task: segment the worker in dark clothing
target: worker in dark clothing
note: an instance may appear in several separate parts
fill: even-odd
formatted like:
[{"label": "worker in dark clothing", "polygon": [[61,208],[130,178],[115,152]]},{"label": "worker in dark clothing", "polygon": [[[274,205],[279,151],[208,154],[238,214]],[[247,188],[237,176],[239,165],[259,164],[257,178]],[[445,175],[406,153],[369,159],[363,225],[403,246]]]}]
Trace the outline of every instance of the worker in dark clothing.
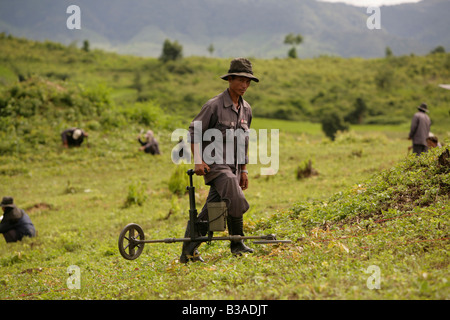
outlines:
[{"label": "worker in dark clothing", "polygon": [[422,103],[418,108],[419,112],[415,113],[412,119],[408,139],[412,140],[413,144],[412,147],[413,151],[417,156],[424,152],[428,152],[427,140],[430,131],[431,121],[427,113],[429,112],[426,104]]},{"label": "worker in dark clothing", "polygon": [[[228,213],[227,222],[229,235],[243,235],[243,214],[249,209],[249,205],[245,198],[243,191],[248,188],[248,172],[246,166],[248,162],[248,133],[252,118],[252,111],[250,106],[242,97],[250,85],[251,80],[256,82],[260,81],[253,74],[251,62],[244,58],[238,58],[231,61],[229,72],[220,78],[228,82],[229,86],[225,91],[208,101],[190,124],[188,137],[195,164],[195,174],[204,176],[205,183],[211,187],[205,204],[198,217],[201,220],[208,220],[208,214],[207,203],[225,201]],[[204,261],[199,255],[197,249],[201,242],[184,242],[179,262],[185,263],[189,261]],[[245,245],[242,240],[230,242],[230,247],[232,254],[237,255],[247,252],[253,252],[253,250]],[[216,133],[223,139],[207,139],[205,134],[209,129],[211,133]],[[185,237],[190,235],[190,227],[188,221]],[[243,133],[243,140],[238,138],[239,132]],[[227,146],[230,142],[235,144]]]},{"label": "worker in dark clothing", "polygon": [[437,136],[436,136],[430,132],[429,135],[430,136],[426,139],[427,143],[428,149],[430,149],[438,147],[438,148],[443,146],[439,141]]},{"label": "worker in dark clothing", "polygon": [[141,136],[138,137],[138,140],[141,145],[139,149],[140,151],[144,151],[145,153],[149,153],[153,155],[160,154],[159,145],[156,139],[153,134],[153,131],[149,130],[148,130],[144,137],[145,137],[145,141],[141,140]]},{"label": "worker in dark clothing", "polygon": [[29,216],[25,212],[24,210],[18,208],[14,205],[12,197],[3,197],[1,205],[3,212],[3,217],[0,223],[0,233],[2,233],[7,243],[8,242],[16,242],[21,240],[25,236],[34,237],[36,234],[35,228]]},{"label": "worker in dark clothing", "polygon": [[63,131],[61,134],[62,141],[63,147],[67,148],[72,147],[80,147],[84,140],[84,138],[85,138],[89,137],[87,133],[81,129],[77,128],[71,128]]}]

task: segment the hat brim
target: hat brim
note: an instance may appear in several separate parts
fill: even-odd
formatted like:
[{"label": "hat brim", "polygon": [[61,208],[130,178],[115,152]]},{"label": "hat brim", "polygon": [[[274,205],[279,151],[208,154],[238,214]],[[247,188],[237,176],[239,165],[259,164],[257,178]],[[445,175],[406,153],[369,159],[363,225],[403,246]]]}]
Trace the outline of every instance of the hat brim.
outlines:
[{"label": "hat brim", "polygon": [[259,82],[259,79],[252,75],[253,74],[247,73],[229,73],[220,77],[224,80],[228,80],[228,77],[232,75],[236,76],[240,76],[248,78],[256,82]]},{"label": "hat brim", "polygon": [[419,110],[427,113],[430,111],[427,109],[422,108],[420,107],[420,106],[416,108]]},{"label": "hat brim", "polygon": [[13,204],[1,204],[1,207],[9,208],[13,208],[16,206]]}]

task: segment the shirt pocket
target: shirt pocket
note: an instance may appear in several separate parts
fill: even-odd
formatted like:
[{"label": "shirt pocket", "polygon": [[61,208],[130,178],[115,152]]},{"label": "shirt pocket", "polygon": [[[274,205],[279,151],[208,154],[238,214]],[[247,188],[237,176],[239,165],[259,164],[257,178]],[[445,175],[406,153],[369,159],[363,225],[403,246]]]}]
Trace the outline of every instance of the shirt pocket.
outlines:
[{"label": "shirt pocket", "polygon": [[245,131],[243,132],[248,132],[249,130],[248,124],[246,123],[241,123],[241,128]]},{"label": "shirt pocket", "polygon": [[227,121],[219,121],[218,124],[218,128],[222,133],[223,137],[226,137],[227,131],[228,129],[228,132],[233,131],[234,131],[235,127],[235,122]]}]

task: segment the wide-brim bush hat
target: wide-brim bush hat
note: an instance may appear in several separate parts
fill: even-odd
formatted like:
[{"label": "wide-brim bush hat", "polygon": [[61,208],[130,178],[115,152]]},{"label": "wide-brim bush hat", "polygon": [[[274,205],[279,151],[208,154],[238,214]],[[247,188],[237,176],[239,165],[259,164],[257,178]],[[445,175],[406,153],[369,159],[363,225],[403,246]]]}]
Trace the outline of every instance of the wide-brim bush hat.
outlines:
[{"label": "wide-brim bush hat", "polygon": [[5,207],[6,208],[10,207],[11,208],[15,207],[14,202],[12,197],[6,196],[2,199],[0,206],[1,204],[1,207]]},{"label": "wide-brim bush hat", "polygon": [[76,129],[73,133],[72,135],[73,139],[77,140],[82,134],[82,130],[78,129]]},{"label": "wide-brim bush hat", "polygon": [[425,112],[427,112],[428,114],[429,111],[426,103],[421,103],[421,105],[417,107],[418,109],[419,110]]},{"label": "wide-brim bush hat", "polygon": [[259,79],[253,75],[252,65],[250,61],[248,59],[244,58],[236,58],[231,61],[230,66],[228,73],[220,77],[224,80],[228,80],[228,77],[232,75],[237,76],[241,76],[246,77],[256,82],[259,82]]}]

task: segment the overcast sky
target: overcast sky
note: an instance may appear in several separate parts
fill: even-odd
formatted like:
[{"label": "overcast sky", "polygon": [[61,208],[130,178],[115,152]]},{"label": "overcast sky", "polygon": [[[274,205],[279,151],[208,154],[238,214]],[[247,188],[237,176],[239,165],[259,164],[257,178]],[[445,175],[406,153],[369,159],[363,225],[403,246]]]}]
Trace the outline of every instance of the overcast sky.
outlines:
[{"label": "overcast sky", "polygon": [[416,3],[422,1],[420,0],[319,0],[317,1],[330,2],[335,2],[344,3],[357,6],[365,7],[372,6],[393,5],[405,3]]}]

